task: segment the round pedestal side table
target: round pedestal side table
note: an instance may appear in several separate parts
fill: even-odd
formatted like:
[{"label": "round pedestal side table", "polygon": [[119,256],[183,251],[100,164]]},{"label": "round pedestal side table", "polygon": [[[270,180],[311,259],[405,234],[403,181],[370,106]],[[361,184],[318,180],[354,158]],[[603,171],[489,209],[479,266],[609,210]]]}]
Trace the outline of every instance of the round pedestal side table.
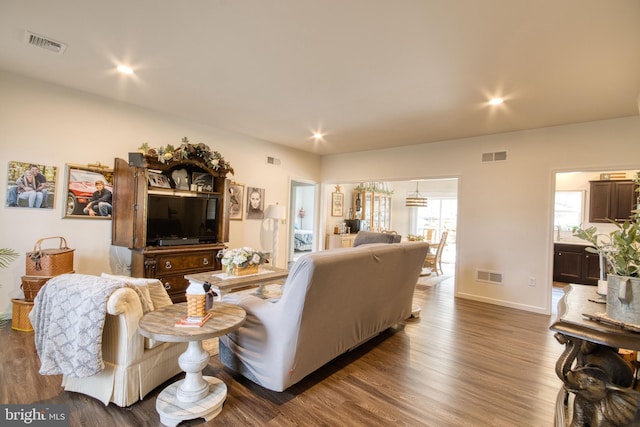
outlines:
[{"label": "round pedestal side table", "polygon": [[175,324],[187,314],[187,303],[173,304],[145,314],[139,322],[139,333],[148,338],[168,342],[188,342],[187,350],[179,357],[179,366],[186,373],[185,378],[166,387],[159,395],[156,402],[156,409],[159,413],[162,424],[172,427],[184,420],[203,418],[208,422],[220,413],[227,394],[226,384],[217,378],[201,375],[211,356],[203,349],[202,341],[228,333],[240,327],[246,318],[246,311],[237,305],[217,301],[208,312],[211,316],[202,326],[179,327]]}]

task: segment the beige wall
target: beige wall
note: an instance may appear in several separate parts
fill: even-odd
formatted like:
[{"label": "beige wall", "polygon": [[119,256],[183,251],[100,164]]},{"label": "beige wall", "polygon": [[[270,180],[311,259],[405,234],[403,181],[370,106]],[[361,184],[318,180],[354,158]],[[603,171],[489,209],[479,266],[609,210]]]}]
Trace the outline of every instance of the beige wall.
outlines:
[{"label": "beige wall", "polygon": [[[110,251],[111,221],[63,218],[64,192],[67,163],[86,164],[98,162],[113,166],[114,157],[127,158],[128,152],[134,151],[144,142],[157,146],[170,143],[177,147],[185,135],[193,142],[203,142],[221,153],[235,167],[235,175],[230,177],[248,186],[265,188],[266,205],[277,202],[287,205],[290,178],[318,182],[320,174],[320,160],[313,155],[162,114],[55,86],[0,72],[0,143],[3,159],[0,163],[0,175],[2,202],[0,209],[0,247],[9,247],[21,253],[21,257],[0,273],[0,315],[6,315],[11,309],[10,298],[23,297],[20,288],[21,276],[25,274],[25,255],[39,238],[59,235],[64,236],[75,251],[75,268],[78,273],[96,274],[114,269],[123,258],[128,257],[128,251]],[[59,174],[56,185],[56,207],[52,210],[5,207],[8,161],[32,162],[56,166]],[[267,251],[271,250],[272,233],[270,221],[244,220],[231,222],[231,246],[248,245]],[[266,165],[265,156],[273,156],[281,160],[280,166]],[[280,253],[286,253],[286,238],[280,237]],[[287,227],[280,227],[281,233],[286,233]]]},{"label": "beige wall", "polygon": [[[459,177],[456,275],[456,296],[543,313],[550,313],[552,279],[553,199],[555,172],[577,170],[614,170],[637,169],[640,165],[640,117],[634,117],[509,133],[392,149],[323,157],[322,172],[325,193],[332,190],[333,183],[421,178]],[[503,273],[503,285],[488,284],[475,280],[477,268]],[[503,162],[481,163],[481,153],[508,151],[508,160]],[[535,278],[537,286],[529,287],[529,278]]]},{"label": "beige wall", "polygon": [[[315,156],[192,122],[0,72],[0,143],[4,159],[0,164],[0,175],[5,185],[9,160],[42,163],[58,167],[60,173],[56,189],[56,209],[43,211],[0,207],[0,247],[11,247],[23,255],[8,268],[0,271],[0,314],[10,312],[10,298],[21,297],[20,278],[24,273],[24,253],[31,250],[36,239],[62,234],[76,250],[75,268],[78,272],[94,274],[110,270],[116,256],[110,249],[110,221],[63,218],[65,163],[112,163],[114,157],[124,157],[145,141],[152,145],[179,144],[180,138],[187,136],[194,142],[205,142],[222,153],[236,168],[236,180],[246,185],[266,188],[266,203],[289,203],[289,180],[323,181],[320,209],[328,210],[326,203],[335,183],[451,177],[459,177],[459,223],[457,229],[456,295],[542,313],[550,313],[553,226],[552,215],[555,172],[577,170],[613,170],[636,169],[640,168],[640,116],[399,148],[325,157],[320,160]],[[269,251],[271,233],[261,221],[231,222],[231,246],[246,244]],[[474,279],[477,268],[504,273],[504,284],[500,286],[478,282]],[[500,163],[480,163],[481,153],[508,150],[508,160]],[[281,166],[266,166],[266,155],[281,159]],[[287,253],[284,235],[280,239],[280,253]],[[529,277],[537,278],[537,286],[528,287]],[[6,197],[6,184],[1,195]]]}]

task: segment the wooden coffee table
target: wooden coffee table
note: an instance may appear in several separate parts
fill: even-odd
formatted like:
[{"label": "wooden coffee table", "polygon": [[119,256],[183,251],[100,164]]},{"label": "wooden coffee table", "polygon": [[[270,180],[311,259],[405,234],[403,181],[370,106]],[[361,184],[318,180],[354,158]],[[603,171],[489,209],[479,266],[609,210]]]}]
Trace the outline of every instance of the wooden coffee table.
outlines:
[{"label": "wooden coffee table", "polygon": [[212,289],[217,293],[217,300],[220,301],[224,295],[232,291],[253,286],[258,286],[257,294],[262,293],[262,286],[266,282],[283,279],[287,277],[289,272],[288,270],[269,266],[261,266],[258,273],[242,276],[236,276],[230,275],[221,270],[212,271],[186,275],[185,277],[189,282],[202,285],[206,283],[210,284]]},{"label": "wooden coffee table", "polygon": [[179,358],[179,366],[186,374],[185,378],[166,387],[159,395],[156,402],[156,409],[160,415],[161,424],[172,427],[184,420],[203,418],[208,421],[218,415],[226,398],[227,392],[226,384],[217,378],[202,375],[202,371],[208,364],[211,355],[203,348],[202,341],[228,333],[240,327],[246,318],[246,310],[236,305],[217,301],[209,312],[213,315],[200,327],[176,327],[175,323],[187,313],[187,303],[172,304],[145,314],[141,319],[138,326],[141,335],[156,340],[168,342],[188,342],[188,348]]}]

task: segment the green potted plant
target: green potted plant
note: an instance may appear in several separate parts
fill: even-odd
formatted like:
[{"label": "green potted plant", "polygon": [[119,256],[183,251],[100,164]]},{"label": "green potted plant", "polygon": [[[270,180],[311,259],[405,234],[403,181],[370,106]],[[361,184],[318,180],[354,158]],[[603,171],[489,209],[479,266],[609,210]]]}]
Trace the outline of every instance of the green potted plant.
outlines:
[{"label": "green potted plant", "polygon": [[0,248],[0,268],[6,268],[10,263],[16,259],[19,255],[18,253],[11,249],[5,248]]},{"label": "green potted plant", "polygon": [[[588,252],[596,253],[606,262],[607,278],[607,316],[614,320],[634,325],[640,326],[640,205],[637,205],[630,219],[621,224],[611,221],[617,228],[608,235],[598,234],[596,227],[590,227],[586,229],[578,228],[574,230],[574,236],[590,242],[594,247],[586,248]],[[634,178],[635,183],[640,185],[640,171]],[[602,262],[601,263],[601,270],[605,269]]]},{"label": "green potted plant", "polygon": [[[20,255],[12,249],[4,248],[0,248],[0,269],[4,269]],[[6,320],[0,316],[0,321],[4,322]]]}]

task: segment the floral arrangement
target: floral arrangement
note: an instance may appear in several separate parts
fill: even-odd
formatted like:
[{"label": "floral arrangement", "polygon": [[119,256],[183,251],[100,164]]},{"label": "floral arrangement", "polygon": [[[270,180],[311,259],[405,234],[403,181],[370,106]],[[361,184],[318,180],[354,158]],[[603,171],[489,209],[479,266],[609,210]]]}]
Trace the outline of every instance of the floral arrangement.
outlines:
[{"label": "floral arrangement", "polygon": [[231,249],[223,249],[218,252],[217,257],[221,259],[222,268],[228,272],[233,270],[235,266],[240,267],[246,267],[250,265],[260,265],[266,263],[266,258],[265,254],[249,247],[241,247],[243,248]]},{"label": "floral arrangement", "polygon": [[145,156],[156,158],[159,163],[168,163],[172,161],[180,161],[189,159],[193,159],[201,161],[206,164],[209,168],[218,171],[226,171],[233,174],[234,171],[230,163],[226,161],[218,151],[212,151],[205,143],[191,144],[186,136],[181,139],[182,144],[177,148],[170,144],[163,147],[154,148],[149,146],[147,142],[143,143],[137,150]]},{"label": "floral arrangement", "polygon": [[407,234],[407,240],[410,241],[423,241],[425,240],[424,236],[420,235]]},{"label": "floral arrangement", "polygon": [[380,182],[368,182],[364,183],[360,183],[356,188],[355,186],[354,191],[361,192],[371,192],[378,193],[386,195],[393,195],[394,191],[388,188],[388,183],[384,182],[378,183]]}]

